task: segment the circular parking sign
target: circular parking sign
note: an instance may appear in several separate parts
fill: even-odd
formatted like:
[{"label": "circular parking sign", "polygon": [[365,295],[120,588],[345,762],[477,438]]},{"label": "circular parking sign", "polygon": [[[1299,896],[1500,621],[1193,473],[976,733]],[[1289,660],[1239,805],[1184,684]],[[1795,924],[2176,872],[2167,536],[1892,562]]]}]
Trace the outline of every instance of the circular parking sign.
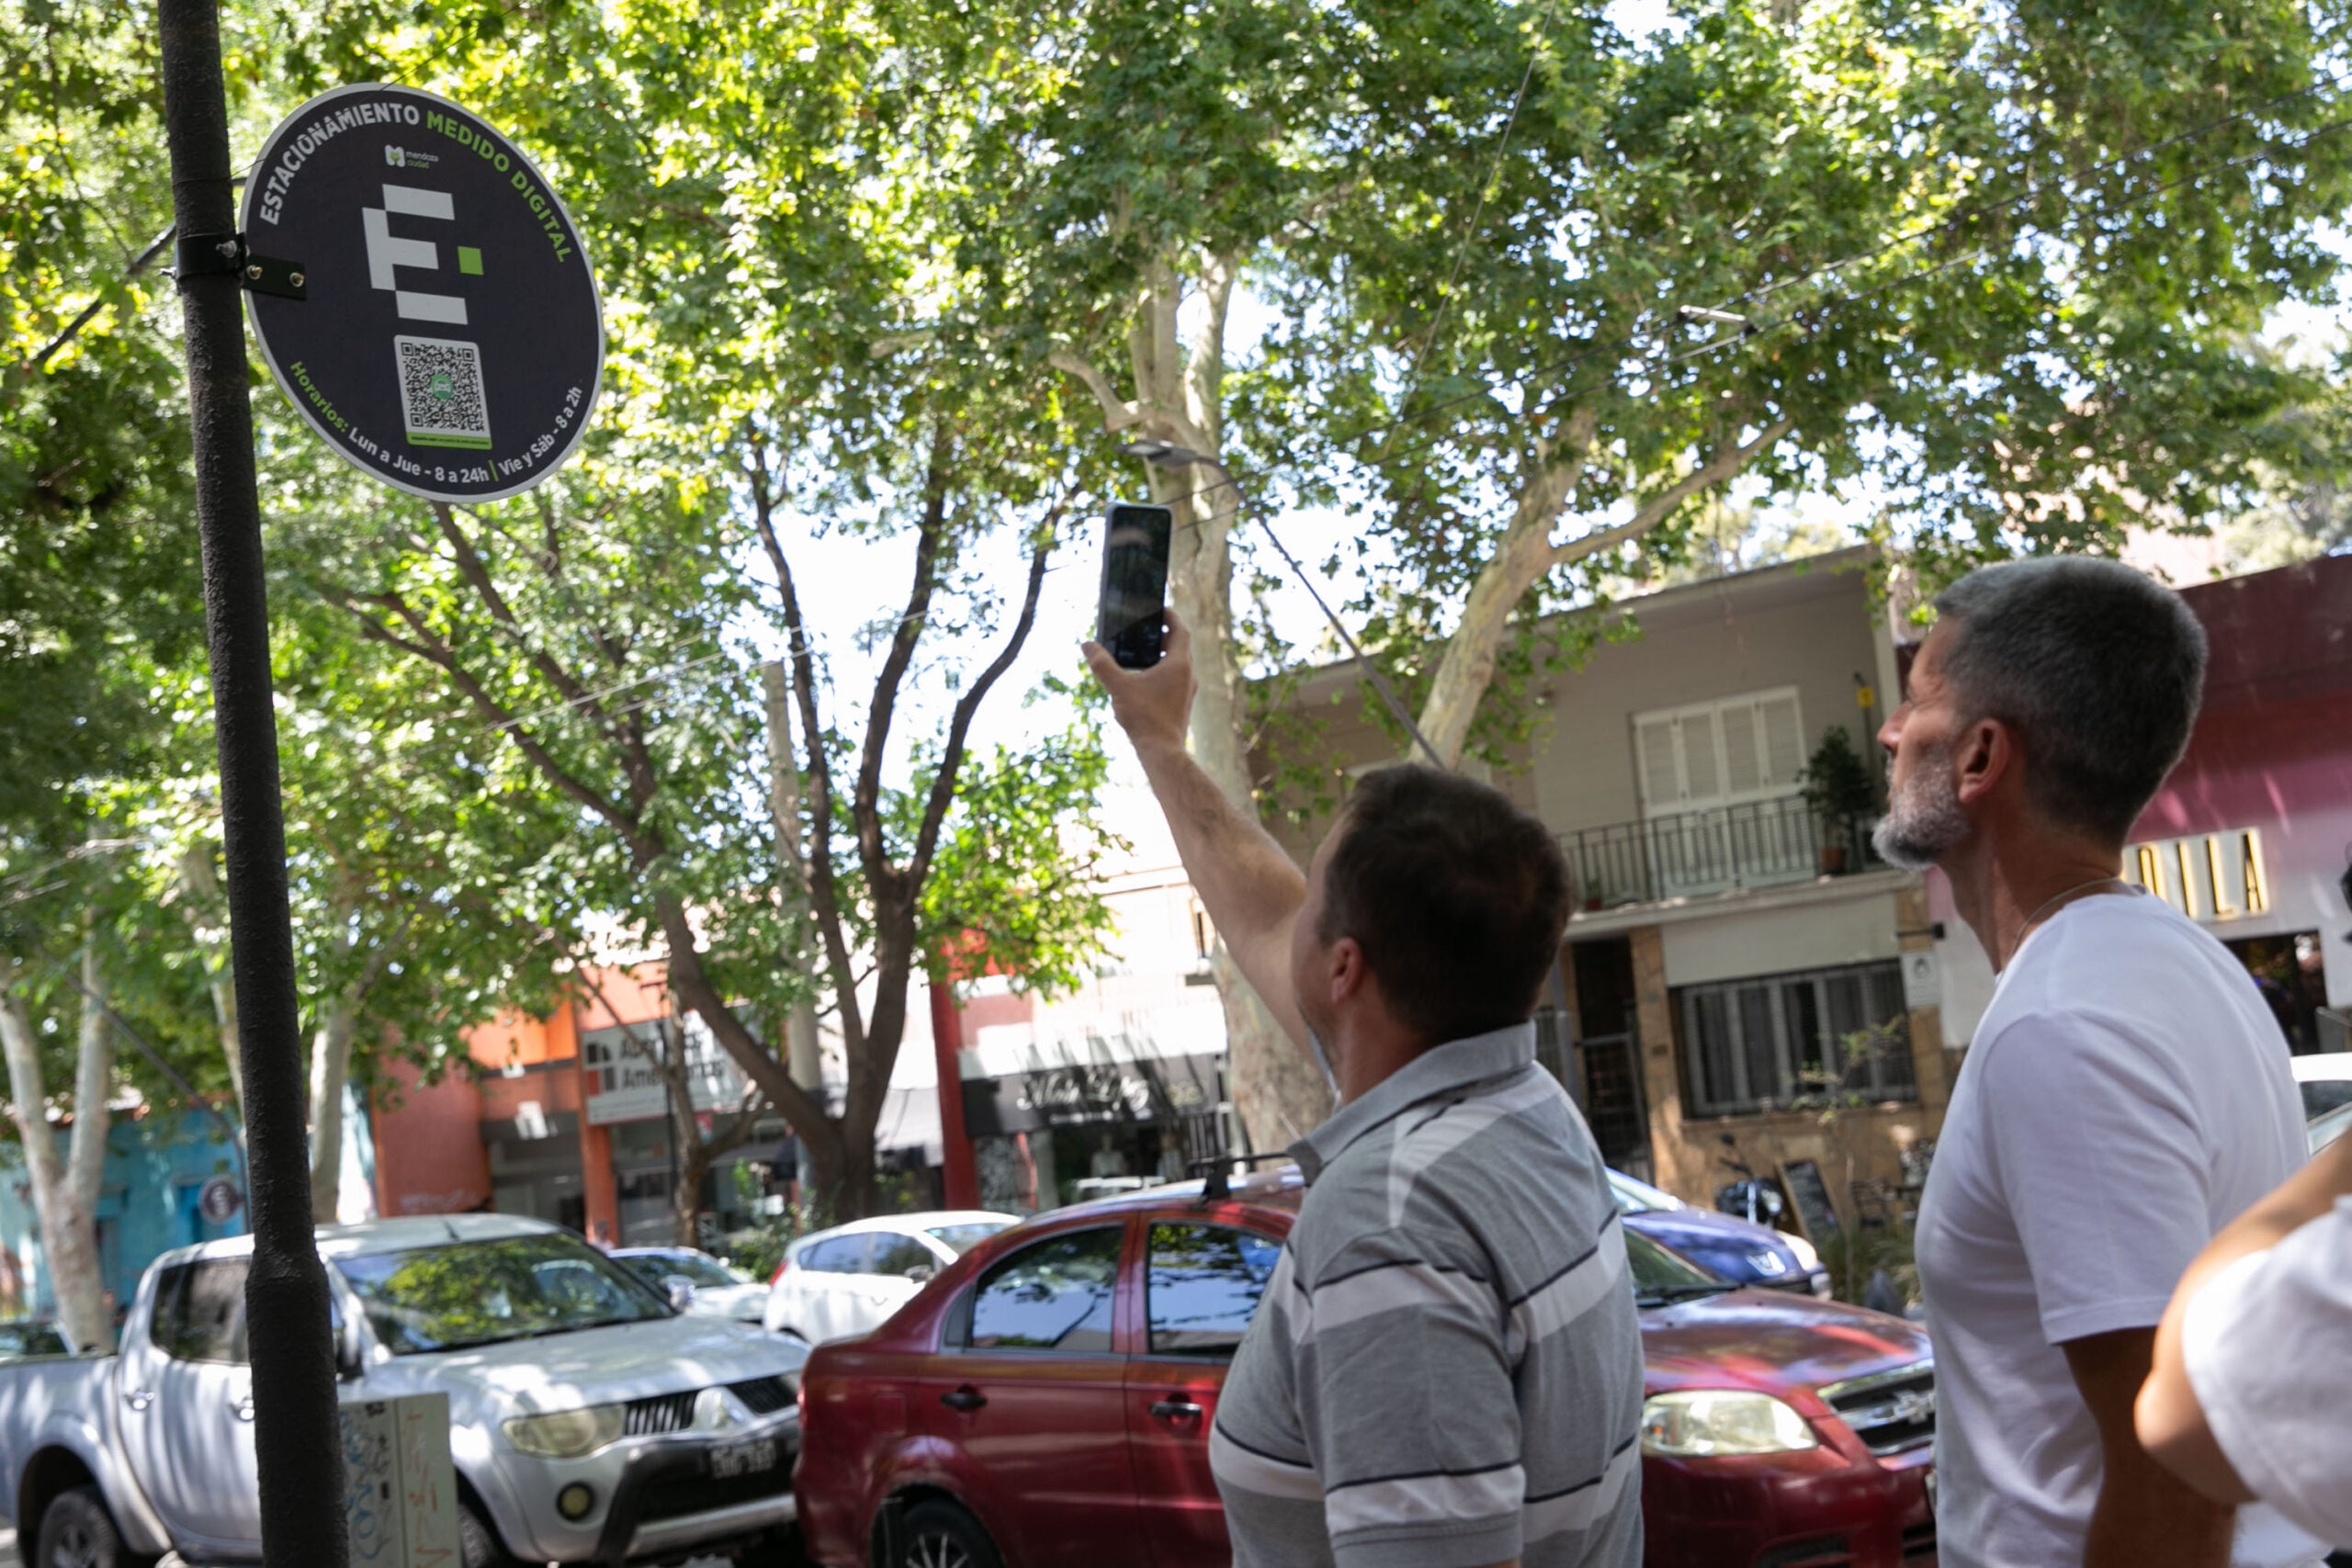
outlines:
[{"label": "circular parking sign", "polygon": [[198,1208],[203,1218],[215,1224],[225,1224],[238,1213],[243,1202],[243,1195],[238,1185],[228,1178],[217,1176],[206,1181],[198,1192]]},{"label": "circular parking sign", "polygon": [[272,131],[246,182],[242,223],[249,252],[290,265],[308,298],[300,299],[248,290],[245,298],[266,363],[302,418],[350,463],[388,484],[430,500],[470,504],[514,494],[544,479],[572,454],[589,421],[600,387],[604,341],[599,291],[575,225],[540,172],[515,144],[466,109],[418,88],[371,85],[338,87],[306,103]]}]

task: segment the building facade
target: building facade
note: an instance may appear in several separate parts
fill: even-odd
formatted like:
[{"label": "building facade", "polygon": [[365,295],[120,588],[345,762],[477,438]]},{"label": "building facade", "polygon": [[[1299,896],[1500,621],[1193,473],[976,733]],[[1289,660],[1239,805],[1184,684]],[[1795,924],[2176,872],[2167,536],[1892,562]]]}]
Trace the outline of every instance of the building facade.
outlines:
[{"label": "building facade", "polygon": [[[514,1015],[466,1032],[463,1056],[432,1084],[407,1064],[393,1065],[376,1098],[378,1201],[385,1215],[491,1211],[544,1218],[608,1245],[644,1245],[674,1240],[672,1198],[676,1166],[667,1094],[653,1060],[684,1055],[694,1107],[704,1128],[741,1102],[742,1076],[697,1020],[676,1016],[658,964],[583,971],[581,1000],[565,1003],[544,1018]],[[763,1194],[777,1168],[792,1168],[777,1146],[787,1134],[781,1122],[770,1122],[714,1167],[704,1190],[705,1211],[720,1232],[751,1224],[755,1207],[733,1172],[738,1165],[754,1165],[752,1185]]]},{"label": "building facade", "polygon": [[[1743,1166],[1826,1198],[1844,1220],[1896,1215],[1916,1199],[1968,1039],[1992,995],[1993,973],[1939,873],[1919,876],[1877,863],[1868,842],[1873,811],[1844,815],[1806,797],[1838,729],[1883,798],[1884,761],[1872,738],[1898,696],[1917,633],[1887,615],[1859,549],[1662,591],[1617,606],[1637,636],[1600,643],[1581,667],[1541,684],[1533,739],[1493,780],[1557,832],[1579,890],[1542,1028],[1547,1058],[1577,1097],[1610,1162],[1702,1204]],[[2139,823],[2120,872],[2207,925],[2248,965],[2295,1051],[2352,1049],[2352,558],[2333,558],[2184,590],[2213,648],[2205,701],[2188,754]],[[1395,753],[1362,717],[1352,673],[1343,667],[1308,676],[1298,692],[1336,781]]]},{"label": "building facade", "polygon": [[[117,1306],[128,1306],[149,1263],[175,1247],[245,1233],[242,1152],[213,1116],[141,1107],[110,1122],[95,1218],[101,1279]],[[0,1170],[0,1318],[54,1316],[56,1293],[42,1248],[29,1176],[15,1153]],[[62,1160],[71,1124],[52,1127]]]},{"label": "building facade", "polygon": [[986,1208],[1022,1213],[1186,1175],[1195,1163],[1227,1147],[1226,1032],[1221,1005],[1207,975],[1213,932],[1179,864],[1139,866],[1110,877],[1102,892],[1113,919],[1112,956],[1074,993],[1048,1000],[1022,991],[1004,976],[989,976],[959,986],[954,1058],[966,1133],[973,1144],[978,1201]]},{"label": "building facade", "polygon": [[[1770,1178],[1804,1162],[1842,1217],[1876,1203],[1899,1206],[1939,1124],[1951,1072],[1935,998],[1906,980],[1906,955],[1932,945],[1922,880],[1875,861],[1868,839],[1884,766],[1872,738],[1900,684],[1896,638],[1859,549],[1663,590],[1619,604],[1611,617],[1634,635],[1601,639],[1578,669],[1547,677],[1530,694],[1540,710],[1531,740],[1491,780],[1556,833],[1577,885],[1562,959],[1538,1021],[1544,1058],[1577,1097],[1609,1162],[1701,1204],[1743,1164]],[[1355,715],[1361,700],[1351,671],[1342,666],[1307,678],[1298,694],[1337,777],[1394,757],[1385,740]],[[1808,766],[1840,742],[1863,805],[1826,811],[1806,799]],[[1303,854],[1314,835],[1298,829],[1292,847]]]}]

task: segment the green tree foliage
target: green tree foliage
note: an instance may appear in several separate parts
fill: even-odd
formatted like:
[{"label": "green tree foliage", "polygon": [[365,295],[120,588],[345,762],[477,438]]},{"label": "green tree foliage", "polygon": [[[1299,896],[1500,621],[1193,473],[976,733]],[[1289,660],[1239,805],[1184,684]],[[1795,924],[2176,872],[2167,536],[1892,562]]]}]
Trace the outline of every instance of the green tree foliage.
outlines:
[{"label": "green tree foliage", "polygon": [[[2336,261],[2320,241],[2352,188],[2330,66],[2344,29],[2339,8],[2090,4],[1923,7],[1841,0],[1791,6],[1699,0],[1648,39],[1624,38],[1599,6],[1424,9],[1467,75],[1405,178],[1358,186],[1288,257],[1281,362],[1296,406],[1327,411],[1329,449],[1385,519],[1372,626],[1424,701],[1420,725],[1450,756],[1471,739],[1482,696],[1538,635],[1533,612],[1571,604],[1631,547],[1671,557],[1705,497],[1736,477],[1767,491],[1870,481],[1901,498],[1899,546],[1930,576],[2015,549],[2112,548],[2127,527],[2199,525],[2241,503],[2266,474],[2328,459],[2298,411],[2323,396],[2323,378],[2260,351],[2256,334],[2286,300],[2330,301]],[[1533,56],[1522,97],[1503,62]],[[1679,318],[1680,306],[1724,309],[1735,321]],[[1396,428],[1351,444],[1350,431],[1394,421]]]}]

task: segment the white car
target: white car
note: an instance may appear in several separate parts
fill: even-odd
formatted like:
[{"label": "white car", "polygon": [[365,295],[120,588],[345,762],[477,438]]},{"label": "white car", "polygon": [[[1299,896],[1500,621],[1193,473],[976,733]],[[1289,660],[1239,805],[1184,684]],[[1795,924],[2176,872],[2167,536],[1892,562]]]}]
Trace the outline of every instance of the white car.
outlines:
[{"label": "white car", "polygon": [[[749,1323],[761,1323],[769,1291],[751,1275],[705,1252],[681,1246],[614,1248],[611,1258],[660,1292],[689,1315],[723,1317]],[[683,1281],[686,1289],[679,1290],[676,1282]]]},{"label": "white car", "polygon": [[814,1344],[865,1334],[883,1324],[944,1267],[977,1243],[1019,1222],[1014,1215],[983,1211],[951,1211],[897,1215],[859,1221],[805,1236],[790,1245],[772,1283],[763,1321],[769,1331],[793,1335]]},{"label": "white car", "polygon": [[[383,1220],[317,1232],[336,1325],[339,1399],[353,1404],[435,1392],[448,1396],[462,1568],[682,1562],[708,1555],[747,1568],[776,1562],[797,1514],[790,1479],[798,1444],[797,1381],[808,1349],[736,1321],[679,1315],[666,1299],[574,1235],[535,1220],[491,1213]],[[0,1366],[0,1505],[30,1562],[51,1568],[151,1562],[168,1551],[193,1563],[258,1562],[261,1551],[250,1346],[243,1314],[252,1238],[236,1236],[163,1254],[146,1271],[125,1324],[120,1355],[37,1358]]]}]

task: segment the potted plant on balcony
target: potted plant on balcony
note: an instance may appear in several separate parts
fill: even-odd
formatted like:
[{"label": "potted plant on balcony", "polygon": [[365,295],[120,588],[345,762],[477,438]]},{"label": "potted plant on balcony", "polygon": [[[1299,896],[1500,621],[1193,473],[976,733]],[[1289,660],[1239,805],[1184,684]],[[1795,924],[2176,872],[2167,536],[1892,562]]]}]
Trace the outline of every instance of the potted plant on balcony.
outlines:
[{"label": "potted plant on balcony", "polygon": [[1823,874],[1838,874],[1845,872],[1860,823],[1877,809],[1877,788],[1870,770],[1844,727],[1831,727],[1800,774],[1803,796],[1823,828],[1819,862]]}]

